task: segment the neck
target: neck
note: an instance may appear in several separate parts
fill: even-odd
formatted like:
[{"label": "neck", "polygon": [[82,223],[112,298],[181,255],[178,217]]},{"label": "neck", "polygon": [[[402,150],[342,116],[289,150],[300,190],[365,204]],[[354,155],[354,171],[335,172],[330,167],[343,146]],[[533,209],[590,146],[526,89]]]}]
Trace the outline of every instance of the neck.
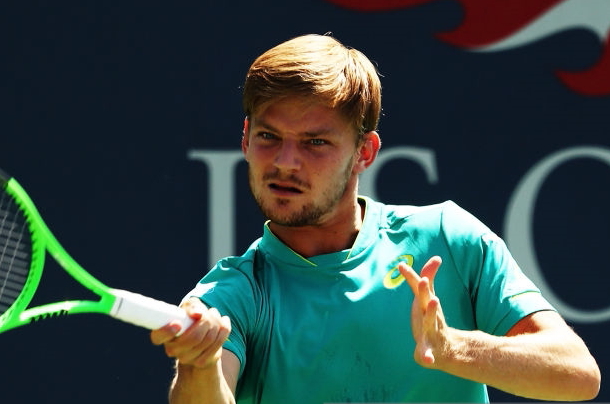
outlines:
[{"label": "neck", "polygon": [[343,208],[341,214],[335,213],[332,218],[317,225],[298,227],[292,227],[282,226],[271,222],[268,227],[279,239],[296,252],[306,258],[319,255],[332,253],[351,248],[360,230],[364,217],[365,210],[364,203],[355,198],[352,204],[347,208]]}]

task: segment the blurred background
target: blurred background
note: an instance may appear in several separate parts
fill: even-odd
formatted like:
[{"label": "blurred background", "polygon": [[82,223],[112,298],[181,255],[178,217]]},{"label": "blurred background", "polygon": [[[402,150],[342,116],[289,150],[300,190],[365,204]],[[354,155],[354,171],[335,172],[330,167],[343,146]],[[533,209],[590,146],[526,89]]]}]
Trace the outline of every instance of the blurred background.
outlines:
[{"label": "blurred background", "polygon": [[[252,60],[267,49],[298,34],[330,32],[343,43],[362,51],[374,61],[383,77],[382,152],[377,163],[362,179],[362,192],[387,203],[428,204],[451,199],[480,218],[506,240],[519,262],[587,343],[605,374],[610,368],[610,301],[607,251],[610,240],[610,2],[569,0],[523,1],[417,0],[187,1],[183,2],[87,1],[5,1],[0,14],[3,53],[0,128],[0,167],[15,176],[31,195],[52,231],[75,259],[103,283],[177,303],[219,257],[241,253],[261,234],[263,219],[250,196],[239,145],[243,121],[240,85]],[[148,331],[100,315],[81,315],[46,321],[0,334],[4,355],[0,376],[10,403],[164,403],[173,369],[161,348],[150,345]],[[37,302],[88,296],[60,271],[46,270]],[[490,390],[492,401],[519,402],[527,400]],[[604,384],[597,401],[610,401],[610,391]]]}]

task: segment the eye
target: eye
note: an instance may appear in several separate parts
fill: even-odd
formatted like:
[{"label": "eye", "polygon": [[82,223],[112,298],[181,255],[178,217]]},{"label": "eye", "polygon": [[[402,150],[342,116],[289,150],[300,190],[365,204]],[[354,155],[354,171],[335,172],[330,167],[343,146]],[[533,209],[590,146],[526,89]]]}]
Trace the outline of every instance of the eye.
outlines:
[{"label": "eye", "polygon": [[320,138],[313,138],[308,140],[308,143],[314,146],[322,146],[327,144],[329,143],[325,140]]},{"label": "eye", "polygon": [[267,132],[261,131],[256,134],[257,137],[263,140],[272,140],[277,139],[277,136],[269,132]]}]

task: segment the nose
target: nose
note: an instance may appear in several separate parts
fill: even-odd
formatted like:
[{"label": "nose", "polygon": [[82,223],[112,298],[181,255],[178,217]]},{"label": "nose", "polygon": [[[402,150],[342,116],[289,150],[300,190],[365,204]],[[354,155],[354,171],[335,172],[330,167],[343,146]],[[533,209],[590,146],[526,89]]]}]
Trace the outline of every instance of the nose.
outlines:
[{"label": "nose", "polygon": [[281,144],[277,152],[275,160],[275,166],[281,170],[290,171],[294,171],[298,170],[301,166],[301,158],[297,142],[284,140]]}]

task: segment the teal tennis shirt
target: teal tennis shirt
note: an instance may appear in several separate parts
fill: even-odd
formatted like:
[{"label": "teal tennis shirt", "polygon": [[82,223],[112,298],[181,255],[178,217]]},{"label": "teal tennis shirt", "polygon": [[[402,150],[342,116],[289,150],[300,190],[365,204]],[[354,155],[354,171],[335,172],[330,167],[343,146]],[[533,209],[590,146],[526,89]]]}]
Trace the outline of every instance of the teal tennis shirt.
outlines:
[{"label": "teal tennis shirt", "polygon": [[397,269],[398,262],[405,261],[418,271],[431,256],[438,255],[444,260],[434,282],[448,326],[466,330],[479,330],[496,335],[503,335],[520,319],[534,312],[553,309],[530,280],[525,277],[501,239],[475,218],[452,202],[422,207],[385,205],[367,198],[360,198],[366,204],[365,219],[352,249],[308,258],[302,257],[277,239],[265,224],[263,236],[252,244],[243,256],[224,258],[214,267],[187,296],[197,296],[209,307],[214,307],[232,320],[232,332],[225,346],[239,358],[241,366],[236,398],[238,403],[285,404],[436,402],[488,402],[486,386],[438,371],[423,368],[414,362],[413,355],[415,345],[409,324],[413,293]]}]

